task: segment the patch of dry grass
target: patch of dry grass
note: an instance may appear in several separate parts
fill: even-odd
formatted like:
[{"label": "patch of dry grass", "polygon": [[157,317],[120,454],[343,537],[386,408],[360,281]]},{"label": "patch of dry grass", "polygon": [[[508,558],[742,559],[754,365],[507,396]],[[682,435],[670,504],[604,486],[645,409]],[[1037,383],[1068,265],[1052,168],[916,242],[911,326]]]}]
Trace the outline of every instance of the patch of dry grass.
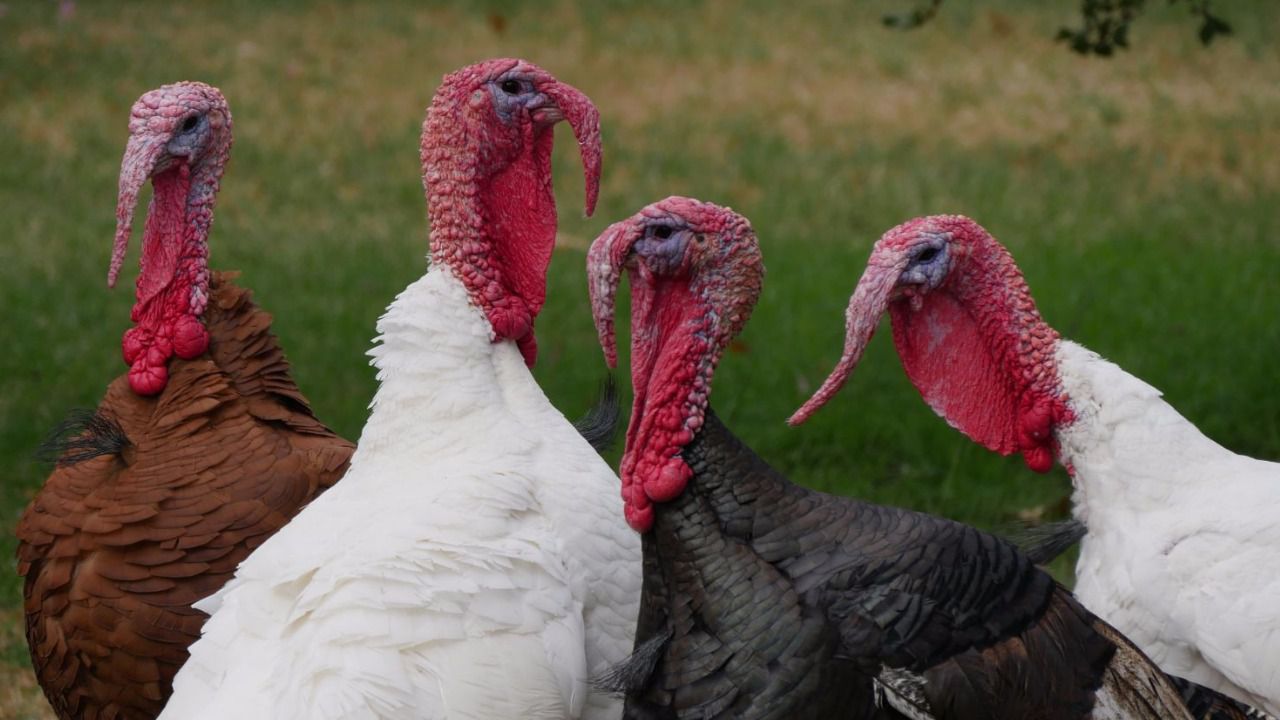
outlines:
[{"label": "patch of dry grass", "polygon": [[[16,665],[0,660],[0,720],[53,720],[54,715],[37,684],[29,664],[24,662]],[[26,659],[25,639],[22,632],[23,625],[20,610],[2,610],[0,614],[0,658],[19,657]]]},{"label": "patch of dry grass", "polygon": [[[1132,151],[1135,160],[1160,166],[1153,181],[1204,178],[1240,190],[1280,187],[1280,163],[1258,149],[1280,145],[1280,55],[1274,47],[1256,51],[1229,40],[1206,50],[1195,47],[1185,21],[1143,24],[1134,48],[1113,61],[1083,59],[1046,40],[1061,18],[1042,10],[985,10],[961,24],[946,13],[934,24],[910,34],[852,27],[876,22],[874,9],[849,10],[846,3],[815,3],[806,13],[764,6],[746,14],[731,0],[715,0],[687,5],[629,6],[609,14],[568,3],[523,7],[498,15],[452,7],[319,4],[272,11],[230,13],[202,4],[102,6],[81,12],[82,30],[43,26],[19,29],[15,43],[28,58],[53,62],[73,43],[93,49],[150,44],[152,54],[222,86],[242,122],[254,123],[252,142],[265,152],[314,153],[340,133],[357,147],[373,147],[416,124],[441,73],[477,58],[500,54],[525,54],[589,91],[604,112],[611,142],[629,143],[644,126],[687,114],[705,118],[690,145],[711,158],[726,150],[719,122],[730,118],[771,127],[799,146],[849,148],[865,142],[946,144],[977,151],[990,146],[1042,149],[1085,163],[1100,153]],[[56,160],[70,160],[76,149],[69,128],[120,114],[121,104],[150,86],[134,78],[87,87],[77,94],[37,92],[0,108],[0,122]],[[350,158],[338,157],[321,170],[339,178]],[[151,34],[165,27],[200,27],[200,33]],[[405,152],[406,172],[413,172],[413,156]]]},{"label": "patch of dry grass", "polygon": [[55,715],[38,686],[29,667],[0,664],[0,720],[55,720]]}]

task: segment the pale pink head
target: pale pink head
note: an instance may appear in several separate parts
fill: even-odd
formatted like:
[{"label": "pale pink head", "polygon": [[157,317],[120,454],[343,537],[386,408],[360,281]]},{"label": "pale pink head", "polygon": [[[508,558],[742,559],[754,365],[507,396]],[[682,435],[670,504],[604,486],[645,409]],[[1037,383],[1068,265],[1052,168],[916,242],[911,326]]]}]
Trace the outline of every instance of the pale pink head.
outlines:
[{"label": "pale pink head", "polygon": [[107,284],[113,287],[123,264],[132,227],[132,216],[143,184],[151,178],[154,190],[143,234],[141,265],[132,317],[135,324],[123,337],[124,360],[130,365],[129,381],[135,392],[148,395],[160,392],[167,382],[167,361],[173,354],[189,359],[201,355],[208,346],[208,334],[200,321],[208,299],[207,238],[212,222],[215,199],[232,141],[232,118],[225,99],[216,88],[197,82],[180,82],[142,94],[131,110],[128,143],[122,160],[116,216],[117,226]]},{"label": "pale pink head", "polygon": [[890,230],[875,245],[863,275],[854,292],[846,314],[846,343],[843,357],[820,390],[789,419],[792,425],[803,422],[838,391],[857,365],[886,309],[891,318],[896,349],[907,373],[930,407],[969,438],[1001,454],[1020,452],[1030,469],[1043,472],[1051,468],[1057,450],[1053,429],[1072,420],[1054,360],[1058,334],[1041,319],[1022,276],[1007,250],[976,222],[957,214],[916,218]]},{"label": "pale pink head", "polygon": [[648,206],[630,218],[611,225],[593,242],[588,255],[589,292],[600,342],[610,367],[615,366],[614,301],[622,270],[628,270],[632,295],[632,340],[631,369],[635,397],[621,469],[626,520],[641,533],[653,526],[653,503],[672,500],[683,491],[692,473],[680,454],[702,426],[715,367],[725,346],[744,327],[760,294],[764,272],[758,241],[747,219],[727,208],[684,197],[671,197]]},{"label": "pale pink head", "polygon": [[565,119],[577,138],[586,176],[586,213],[593,212],[598,193],[602,157],[598,110],[583,93],[532,64],[519,59],[494,59],[466,67],[446,76],[431,103],[423,128],[421,156],[431,227],[431,255],[433,263],[450,266],[470,292],[474,304],[485,312],[493,328],[495,341],[515,339],[530,367],[537,357],[533,323],[545,300],[546,275],[555,241],[557,221],[551,174],[553,125]]}]

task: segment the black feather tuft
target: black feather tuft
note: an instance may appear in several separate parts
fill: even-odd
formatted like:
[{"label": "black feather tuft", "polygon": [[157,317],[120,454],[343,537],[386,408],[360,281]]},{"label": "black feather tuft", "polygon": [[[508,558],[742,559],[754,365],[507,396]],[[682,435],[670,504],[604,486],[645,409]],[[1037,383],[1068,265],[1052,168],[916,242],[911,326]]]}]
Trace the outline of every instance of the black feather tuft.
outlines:
[{"label": "black feather tuft", "polygon": [[1274,720],[1272,716],[1224,694],[1174,675],[1166,676],[1178,691],[1191,714],[1197,720]]},{"label": "black feather tuft", "polygon": [[590,683],[595,689],[615,695],[624,695],[642,690],[648,685],[666,645],[673,636],[673,631],[668,627],[661,633],[637,645],[630,656],[598,676],[591,678]]},{"label": "black feather tuft", "polygon": [[99,456],[117,454],[131,443],[117,422],[96,411],[80,408],[71,410],[64,419],[54,427],[38,447],[34,455],[39,461],[55,463],[59,466],[70,466]]},{"label": "black feather tuft", "polygon": [[597,452],[603,454],[609,451],[615,443],[620,417],[620,406],[616,382],[612,375],[608,375],[602,383],[595,405],[583,416],[573,423],[578,432]]},{"label": "black feather tuft", "polygon": [[1020,548],[1035,564],[1042,565],[1050,562],[1082,540],[1087,533],[1087,529],[1083,523],[1073,518],[1067,520],[1035,526],[1024,527],[1008,534],[1008,539]]}]

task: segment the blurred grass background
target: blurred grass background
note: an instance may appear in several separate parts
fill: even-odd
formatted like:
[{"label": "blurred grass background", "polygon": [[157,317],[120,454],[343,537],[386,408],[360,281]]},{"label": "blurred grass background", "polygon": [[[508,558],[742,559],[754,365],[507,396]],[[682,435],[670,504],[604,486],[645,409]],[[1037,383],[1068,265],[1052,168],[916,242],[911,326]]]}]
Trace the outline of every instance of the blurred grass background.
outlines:
[{"label": "blurred grass background", "polygon": [[233,107],[236,140],[211,236],[212,268],[243,270],[242,281],[271,313],[299,380],[321,417],[346,436],[357,438],[375,384],[365,357],[375,318],[396,293],[424,271],[427,229],[416,153],[422,114],[442,74],[487,56],[516,55],[532,60],[591,95],[602,111],[607,155],[597,217],[583,219],[581,170],[566,129],[555,155],[562,236],[540,325],[538,380],[567,416],[586,409],[604,372],[590,321],[582,272],[585,246],[607,224],[668,193],[689,194],[733,206],[753,220],[770,270],[756,316],[717,374],[714,404],[738,434],[792,477],[811,486],[938,513],[985,527],[1062,514],[1069,483],[1060,469],[1045,478],[974,446],[930,413],[906,380],[885,336],[838,399],[802,429],[787,429],[782,420],[816,387],[839,355],[845,305],[872,242],[886,229],[919,213],[958,212],[973,215],[1013,250],[1049,323],[1151,383],[1205,432],[1234,451],[1280,458],[1280,322],[1280,94],[1280,4],[1238,0],[1216,3],[1237,34],[1202,49],[1184,7],[1153,3],[1130,35],[1133,49],[1110,60],[1082,58],[1050,39],[1061,25],[1078,23],[1077,2],[953,1],[925,28],[905,34],[880,27],[881,14],[908,8],[911,0],[787,2],[729,1],[262,3],[8,2],[0,5],[0,372],[0,537],[0,719],[49,716],[27,668],[11,529],[49,469],[30,458],[41,437],[70,407],[95,405],[108,381],[123,371],[118,341],[127,324],[139,239],[135,237],[124,286],[110,293],[104,287],[118,171],[129,107],[140,93],[166,82],[195,78],[221,87]]}]

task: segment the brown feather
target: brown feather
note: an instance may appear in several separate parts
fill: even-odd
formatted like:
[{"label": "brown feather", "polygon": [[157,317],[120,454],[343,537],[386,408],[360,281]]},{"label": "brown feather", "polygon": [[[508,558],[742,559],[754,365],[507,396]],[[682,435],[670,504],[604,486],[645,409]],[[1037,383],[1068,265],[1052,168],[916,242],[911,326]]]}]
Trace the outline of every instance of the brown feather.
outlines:
[{"label": "brown feather", "polygon": [[130,443],[122,451],[58,466],[23,515],[17,530],[19,571],[25,576],[24,603],[28,641],[37,676],[59,718],[155,718],[171,691],[171,683],[206,617],[190,605],[220,588],[250,552],[344,474],[354,446],[333,433],[312,414],[308,402],[294,384],[287,361],[270,330],[272,318],[253,304],[249,292],[232,284],[232,273],[213,273],[205,321],[212,340],[207,354],[194,360],[171,359],[169,384],[159,396],[147,398],[132,393],[123,375],[110,385],[97,414],[114,422]]},{"label": "brown feather", "polygon": [[1098,634],[1110,640],[1116,647],[1116,652],[1108,666],[1103,681],[1103,690],[1108,691],[1118,707],[1136,716],[1166,718],[1171,720],[1188,719],[1192,717],[1181,695],[1170,680],[1163,675],[1153,676],[1148,669],[1155,666],[1143,653],[1124,636],[1101,619],[1094,618],[1093,625]]}]

